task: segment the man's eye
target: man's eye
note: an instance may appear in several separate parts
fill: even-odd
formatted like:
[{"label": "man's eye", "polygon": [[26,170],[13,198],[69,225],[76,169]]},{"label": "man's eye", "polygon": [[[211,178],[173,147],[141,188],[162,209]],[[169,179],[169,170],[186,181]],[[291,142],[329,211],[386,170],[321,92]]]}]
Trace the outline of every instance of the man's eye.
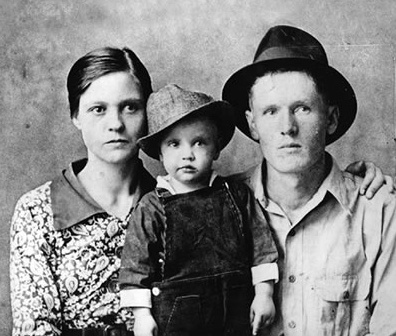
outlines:
[{"label": "man's eye", "polygon": [[306,106],[299,106],[293,111],[296,113],[306,113],[310,112],[310,108]]},{"label": "man's eye", "polygon": [[276,113],[276,109],[272,108],[268,109],[267,109],[263,111],[263,115],[274,115]]}]

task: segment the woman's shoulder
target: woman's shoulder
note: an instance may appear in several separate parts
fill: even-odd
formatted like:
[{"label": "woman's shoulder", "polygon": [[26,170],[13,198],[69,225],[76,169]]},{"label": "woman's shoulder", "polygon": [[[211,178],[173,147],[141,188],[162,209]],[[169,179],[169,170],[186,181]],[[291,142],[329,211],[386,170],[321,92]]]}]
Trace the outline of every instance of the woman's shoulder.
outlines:
[{"label": "woman's shoulder", "polygon": [[17,206],[25,205],[28,206],[37,206],[43,203],[49,203],[50,193],[50,188],[52,181],[52,180],[46,182],[39,186],[23,194],[19,199],[17,203]]},{"label": "woman's shoulder", "polygon": [[50,229],[52,221],[52,212],[50,196],[50,186],[52,182],[49,181],[27,192],[20,197],[15,207],[11,222],[11,237],[16,237],[17,232],[28,234],[27,233],[35,235],[40,235],[40,232],[46,232]]}]

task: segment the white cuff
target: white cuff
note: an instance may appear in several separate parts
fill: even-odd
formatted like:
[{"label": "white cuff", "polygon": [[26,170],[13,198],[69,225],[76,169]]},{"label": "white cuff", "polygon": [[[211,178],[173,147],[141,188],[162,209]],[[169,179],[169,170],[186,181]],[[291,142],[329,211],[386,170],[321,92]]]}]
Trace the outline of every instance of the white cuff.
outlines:
[{"label": "white cuff", "polygon": [[279,279],[279,274],[278,267],[276,263],[265,263],[267,264],[262,264],[255,266],[251,268],[252,277],[252,281],[253,285],[255,285],[261,282],[272,280],[274,280],[276,284],[277,283]]},{"label": "white cuff", "polygon": [[122,290],[120,292],[120,307],[141,307],[150,308],[152,307],[151,300],[151,293],[150,289],[136,288],[132,289],[128,289]]}]

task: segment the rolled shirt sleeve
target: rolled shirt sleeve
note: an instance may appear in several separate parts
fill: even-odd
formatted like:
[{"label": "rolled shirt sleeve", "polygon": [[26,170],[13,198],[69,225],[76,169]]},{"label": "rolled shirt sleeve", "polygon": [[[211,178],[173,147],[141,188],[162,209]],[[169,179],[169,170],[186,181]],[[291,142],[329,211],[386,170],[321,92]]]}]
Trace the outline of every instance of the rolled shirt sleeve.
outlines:
[{"label": "rolled shirt sleeve", "polygon": [[163,226],[165,215],[158,198],[155,193],[150,193],[144,196],[135,209],[131,218],[127,231],[121,261],[121,267],[119,279],[121,294],[121,306],[128,306],[151,307],[150,292],[151,283],[158,280],[159,263],[163,249],[163,244],[161,238],[161,233],[164,229]]}]

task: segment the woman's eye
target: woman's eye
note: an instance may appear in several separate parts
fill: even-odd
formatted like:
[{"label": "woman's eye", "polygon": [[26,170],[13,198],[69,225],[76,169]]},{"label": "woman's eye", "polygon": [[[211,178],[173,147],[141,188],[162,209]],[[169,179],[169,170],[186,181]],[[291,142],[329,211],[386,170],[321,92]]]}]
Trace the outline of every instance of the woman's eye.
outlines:
[{"label": "woman's eye", "polygon": [[89,110],[95,114],[101,114],[106,110],[101,106],[97,106],[93,107]]},{"label": "woman's eye", "polygon": [[136,105],[130,104],[129,104],[125,106],[124,111],[128,113],[133,113],[138,109]]}]

